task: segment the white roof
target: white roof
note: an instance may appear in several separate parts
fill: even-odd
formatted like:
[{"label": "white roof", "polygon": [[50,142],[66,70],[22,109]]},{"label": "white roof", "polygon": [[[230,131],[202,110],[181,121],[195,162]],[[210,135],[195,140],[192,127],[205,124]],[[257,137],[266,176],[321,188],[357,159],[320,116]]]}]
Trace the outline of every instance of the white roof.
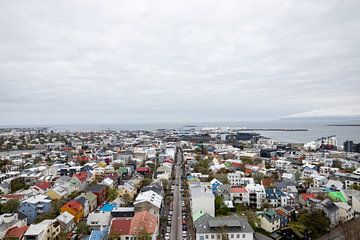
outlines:
[{"label": "white roof", "polygon": [[152,204],[158,208],[162,207],[161,206],[162,201],[163,197],[155,192],[151,190],[144,192],[140,192],[136,198],[134,204],[135,205],[144,202],[148,202]]},{"label": "white roof", "polygon": [[32,197],[25,199],[24,202],[35,204],[37,204],[39,202],[52,202],[50,201],[52,200],[48,199],[48,196],[40,194],[38,195],[36,195]]},{"label": "white roof", "polygon": [[102,226],[108,226],[110,222],[111,213],[109,212],[105,212],[101,211],[99,212],[93,212],[88,215],[87,220],[87,224],[91,226],[91,225]]},{"label": "white roof", "polygon": [[70,223],[74,218],[74,216],[66,211],[65,211],[55,219],[57,219],[57,220],[66,224]]},{"label": "white roof", "polygon": [[100,183],[107,185],[107,186],[111,186],[114,182],[111,178],[106,178]]}]

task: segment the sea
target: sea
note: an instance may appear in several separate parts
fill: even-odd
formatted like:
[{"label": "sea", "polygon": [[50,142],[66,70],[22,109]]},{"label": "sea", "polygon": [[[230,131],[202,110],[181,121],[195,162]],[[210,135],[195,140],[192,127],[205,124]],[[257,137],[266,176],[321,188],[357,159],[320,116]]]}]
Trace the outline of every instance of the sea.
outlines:
[{"label": "sea", "polygon": [[254,129],[306,129],[309,131],[255,131],[263,136],[271,138],[278,142],[295,143],[306,143],[322,137],[332,136],[335,135],[338,141],[338,144],[342,144],[345,140],[351,140],[355,142],[360,142],[360,126],[329,126],[330,122],[308,122],[288,121],[290,122],[282,121],[254,121],[250,122],[227,122],[181,123],[150,123],[118,124],[94,124],[58,125],[48,126],[52,129],[55,129],[59,131],[88,131],[111,130],[119,131],[120,130],[144,130],[167,129],[179,129],[193,127],[197,128],[208,127],[232,127]]},{"label": "sea", "polygon": [[[360,142],[360,121],[343,122],[325,121],[277,121],[256,121],[222,122],[199,122],[193,123],[189,122],[185,123],[138,123],[118,124],[114,123],[110,124],[53,124],[37,126],[36,127],[45,127],[62,132],[67,131],[92,131],[113,130],[117,131],[124,130],[144,130],[167,129],[179,129],[192,127],[196,128],[209,127],[224,127],[256,129],[306,129],[309,131],[255,131],[263,136],[271,138],[278,142],[291,143],[306,143],[322,137],[332,136],[335,135],[338,141],[338,145],[342,145],[344,141],[351,140],[357,143]],[[357,126],[329,126],[329,124],[357,124]],[[35,127],[34,125],[25,125],[23,126],[0,126],[0,127]]]}]

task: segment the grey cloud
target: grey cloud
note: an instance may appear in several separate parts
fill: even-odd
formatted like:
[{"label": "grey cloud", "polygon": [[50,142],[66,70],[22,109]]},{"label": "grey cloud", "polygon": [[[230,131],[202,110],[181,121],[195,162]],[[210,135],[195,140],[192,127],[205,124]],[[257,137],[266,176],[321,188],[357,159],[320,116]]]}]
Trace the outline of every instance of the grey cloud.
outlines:
[{"label": "grey cloud", "polygon": [[[19,123],[103,122],[152,121],[178,121],[183,118],[188,121],[219,120],[238,120],[256,118],[276,118],[284,116],[299,116],[303,113],[329,114],[317,109],[327,109],[350,114],[348,107],[359,101],[360,31],[360,3],[356,1],[180,1],[64,1],[54,2],[14,0],[0,3],[0,105],[1,113],[0,124]],[[73,114],[77,113],[76,122]]]}]

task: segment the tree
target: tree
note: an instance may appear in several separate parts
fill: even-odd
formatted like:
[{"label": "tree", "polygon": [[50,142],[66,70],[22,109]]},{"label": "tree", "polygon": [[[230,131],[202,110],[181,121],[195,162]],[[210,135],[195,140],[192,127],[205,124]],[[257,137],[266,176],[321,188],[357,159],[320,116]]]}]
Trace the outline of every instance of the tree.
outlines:
[{"label": "tree", "polygon": [[126,194],[123,194],[122,198],[126,206],[127,206],[127,204],[131,201],[131,197],[128,193],[124,193]]},{"label": "tree", "polygon": [[16,212],[20,205],[20,202],[19,201],[14,199],[11,199],[6,202],[0,205],[1,213],[12,213]]},{"label": "tree", "polygon": [[222,197],[218,196],[216,196],[215,199],[215,215],[218,216],[224,216],[229,215],[230,211],[229,209],[224,202]]},{"label": "tree", "polygon": [[76,232],[78,233],[76,234],[89,234],[90,230],[88,226],[85,221],[82,221],[78,223]]},{"label": "tree", "polygon": [[19,190],[24,189],[27,187],[23,180],[20,178],[15,178],[17,179],[13,179],[10,183],[11,188],[11,192],[13,193]]},{"label": "tree", "polygon": [[113,162],[113,167],[116,171],[117,170],[121,167],[123,166],[119,163],[115,162],[114,164]]},{"label": "tree", "polygon": [[116,199],[118,196],[118,192],[116,188],[111,188],[107,189],[106,195],[108,200],[108,201],[112,201]]},{"label": "tree", "polygon": [[149,233],[148,232],[146,228],[147,224],[144,220],[143,222],[141,222],[136,230],[135,235],[136,235],[136,239],[141,240],[150,240],[151,238],[151,234]]},{"label": "tree", "polygon": [[330,221],[323,211],[319,209],[316,209],[310,212],[307,212],[300,214],[298,221],[303,224],[306,228],[306,229],[310,231],[313,237],[313,238],[317,238],[327,232],[330,227]]},{"label": "tree", "polygon": [[259,172],[256,172],[252,174],[252,176],[256,182],[260,183],[263,178],[264,178],[264,174]]},{"label": "tree", "polygon": [[151,178],[145,177],[142,182],[141,185],[140,189],[142,189],[142,188],[151,184],[152,180]]}]

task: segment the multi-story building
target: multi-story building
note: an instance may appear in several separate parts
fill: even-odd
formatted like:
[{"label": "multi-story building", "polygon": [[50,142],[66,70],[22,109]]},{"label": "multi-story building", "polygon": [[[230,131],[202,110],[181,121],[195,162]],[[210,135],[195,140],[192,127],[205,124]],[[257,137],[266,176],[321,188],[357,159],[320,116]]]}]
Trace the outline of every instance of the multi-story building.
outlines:
[{"label": "multi-story building", "polygon": [[246,240],[254,240],[254,232],[250,225],[245,218],[241,218],[235,215],[220,217],[214,217],[209,214],[205,213],[197,219],[194,223],[196,234],[196,240],[217,239],[229,239],[233,240],[237,239]]},{"label": "multi-story building", "polygon": [[249,194],[249,206],[251,207],[260,209],[261,208],[266,195],[264,186],[263,186],[259,184],[248,184],[245,188]]},{"label": "multi-story building", "polygon": [[27,222],[28,224],[32,224],[35,220],[39,213],[40,214],[47,213],[51,211],[51,199],[44,195],[37,195],[24,200],[20,203],[20,206],[17,212],[19,212],[27,216]]}]

